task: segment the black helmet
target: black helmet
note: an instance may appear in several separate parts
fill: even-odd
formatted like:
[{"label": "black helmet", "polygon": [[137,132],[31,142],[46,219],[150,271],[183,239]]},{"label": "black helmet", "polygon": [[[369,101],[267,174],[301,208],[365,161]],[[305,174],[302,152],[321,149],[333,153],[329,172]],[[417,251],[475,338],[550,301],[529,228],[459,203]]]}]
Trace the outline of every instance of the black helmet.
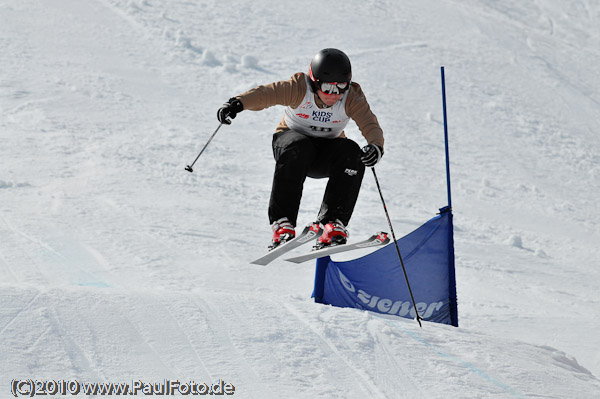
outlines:
[{"label": "black helmet", "polygon": [[352,76],[350,60],[345,53],[337,49],[331,48],[327,48],[318,52],[312,60],[309,69],[309,75],[312,82],[345,82],[350,83]]}]

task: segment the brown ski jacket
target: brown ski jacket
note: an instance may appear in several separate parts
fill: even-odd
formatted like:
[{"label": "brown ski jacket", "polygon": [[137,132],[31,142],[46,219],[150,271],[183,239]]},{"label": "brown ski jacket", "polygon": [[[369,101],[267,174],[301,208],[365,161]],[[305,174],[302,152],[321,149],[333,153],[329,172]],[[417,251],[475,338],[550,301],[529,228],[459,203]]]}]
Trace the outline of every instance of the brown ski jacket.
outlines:
[{"label": "brown ski jacket", "polygon": [[[266,85],[262,85],[236,96],[242,103],[245,110],[258,111],[276,105],[288,106],[292,108],[299,108],[308,90],[312,90],[307,85],[306,74],[300,72],[293,75],[289,80],[274,82]],[[352,82],[348,96],[346,97],[345,110],[347,116],[354,120],[368,144],[375,144],[383,148],[384,141],[383,132],[378,122],[377,117],[373,114],[362,90],[358,83]],[[276,133],[289,130],[284,117],[277,128]],[[327,108],[316,94],[314,97],[316,105],[320,108]],[[345,137],[343,131],[341,137]]]}]

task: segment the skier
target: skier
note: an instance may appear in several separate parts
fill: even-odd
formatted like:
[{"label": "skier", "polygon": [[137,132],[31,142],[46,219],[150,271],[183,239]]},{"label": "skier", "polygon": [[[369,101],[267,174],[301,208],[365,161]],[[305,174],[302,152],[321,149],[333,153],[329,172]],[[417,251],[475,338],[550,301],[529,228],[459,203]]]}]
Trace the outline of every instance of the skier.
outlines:
[{"label": "skier", "polygon": [[[217,112],[218,121],[227,125],[243,110],[258,111],[276,105],[286,105],[283,118],[273,135],[272,146],[274,157],[276,163],[268,212],[273,234],[271,249],[295,237],[295,229],[305,178],[329,178],[317,221],[323,225],[323,234],[318,238],[317,247],[345,244],[348,237],[347,226],[352,215],[366,167],[372,167],[379,162],[383,154],[383,132],[365,97],[359,84],[352,81],[351,63],[346,54],[338,49],[329,48],[319,51],[310,63],[308,75],[299,71],[288,80],[259,86],[230,99]],[[344,135],[344,130],[350,118],[355,121],[368,144],[361,149],[358,144]]]}]

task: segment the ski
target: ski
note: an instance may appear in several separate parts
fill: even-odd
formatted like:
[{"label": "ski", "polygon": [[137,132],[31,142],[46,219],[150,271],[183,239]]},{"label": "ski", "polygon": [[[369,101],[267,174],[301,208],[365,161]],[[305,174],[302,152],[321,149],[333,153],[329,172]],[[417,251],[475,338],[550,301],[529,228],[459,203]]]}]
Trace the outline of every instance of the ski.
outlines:
[{"label": "ski", "polygon": [[280,245],[271,250],[263,256],[251,262],[253,264],[261,265],[265,266],[272,261],[286,253],[296,248],[317,238],[322,233],[322,229],[319,223],[313,223],[308,225],[295,237],[291,240]]},{"label": "ski", "polygon": [[338,253],[354,250],[384,245],[390,242],[390,239],[387,232],[378,232],[369,238],[359,242],[347,244],[331,246],[310,252],[310,253],[299,256],[286,259],[284,260],[296,263],[301,263],[306,261],[323,257]]}]

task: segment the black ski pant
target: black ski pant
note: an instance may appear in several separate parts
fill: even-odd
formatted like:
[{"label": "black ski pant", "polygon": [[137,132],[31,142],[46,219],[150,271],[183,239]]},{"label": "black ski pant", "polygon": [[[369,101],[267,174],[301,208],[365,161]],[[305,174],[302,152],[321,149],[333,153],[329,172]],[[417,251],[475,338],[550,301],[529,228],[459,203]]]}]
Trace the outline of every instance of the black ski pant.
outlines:
[{"label": "black ski pant", "polygon": [[303,189],[306,177],[317,178],[329,178],[322,202],[319,214],[316,221],[324,223],[338,219],[346,226],[351,218],[358,196],[365,169],[364,165],[360,159],[362,152],[357,143],[347,138],[319,138],[308,136],[292,130],[288,130],[274,134],[272,144],[274,157],[276,162],[269,207],[269,218],[271,223],[286,216],[295,227]]}]

